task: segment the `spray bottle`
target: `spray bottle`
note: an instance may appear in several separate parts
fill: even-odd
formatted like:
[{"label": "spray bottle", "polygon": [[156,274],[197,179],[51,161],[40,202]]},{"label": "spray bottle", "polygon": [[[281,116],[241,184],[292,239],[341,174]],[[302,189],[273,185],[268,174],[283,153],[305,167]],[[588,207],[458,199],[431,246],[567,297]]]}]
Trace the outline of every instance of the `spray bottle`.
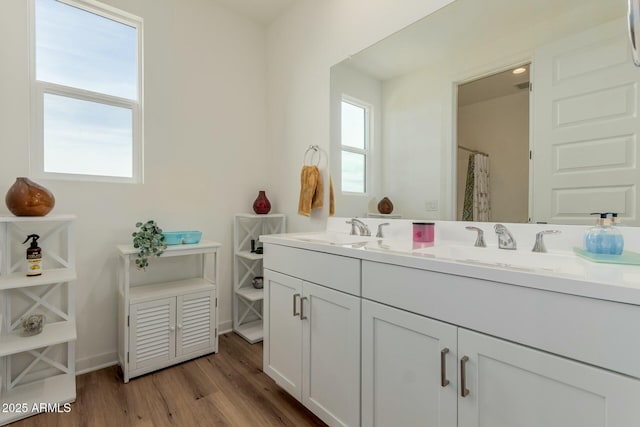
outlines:
[{"label": "spray bottle", "polygon": [[23,244],[31,239],[30,246],[26,251],[27,271],[27,276],[38,276],[42,274],[42,251],[37,242],[40,236],[36,234],[31,234],[25,240]]}]

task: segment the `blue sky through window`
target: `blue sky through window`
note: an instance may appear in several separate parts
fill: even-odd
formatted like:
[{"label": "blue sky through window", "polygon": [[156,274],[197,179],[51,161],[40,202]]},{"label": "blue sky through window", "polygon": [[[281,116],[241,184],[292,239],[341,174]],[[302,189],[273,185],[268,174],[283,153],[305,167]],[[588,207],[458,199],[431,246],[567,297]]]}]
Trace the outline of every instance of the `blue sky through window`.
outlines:
[{"label": "blue sky through window", "polygon": [[[35,16],[36,80],[123,98],[138,102],[138,83],[137,32],[136,28],[54,0],[36,0]],[[60,95],[45,93],[43,102],[44,130],[44,171],[48,172],[125,177],[133,177],[133,109]]]}]

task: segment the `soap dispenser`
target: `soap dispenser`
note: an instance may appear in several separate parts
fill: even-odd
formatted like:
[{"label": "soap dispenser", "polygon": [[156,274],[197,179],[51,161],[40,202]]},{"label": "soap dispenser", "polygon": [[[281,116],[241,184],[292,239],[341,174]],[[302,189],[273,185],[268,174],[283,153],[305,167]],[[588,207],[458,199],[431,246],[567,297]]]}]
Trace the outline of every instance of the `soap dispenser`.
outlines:
[{"label": "soap dispenser", "polygon": [[622,253],[623,245],[621,233],[616,228],[611,226],[611,220],[607,217],[608,213],[593,213],[590,215],[600,215],[596,222],[596,226],[589,229],[585,237],[585,248],[588,252],[596,254],[619,255]]},{"label": "soap dispenser", "polygon": [[614,254],[618,255],[622,254],[624,247],[624,239],[622,234],[618,228],[621,224],[620,218],[618,217],[618,213],[611,212],[611,225],[612,233],[614,237],[615,245],[615,249]]}]

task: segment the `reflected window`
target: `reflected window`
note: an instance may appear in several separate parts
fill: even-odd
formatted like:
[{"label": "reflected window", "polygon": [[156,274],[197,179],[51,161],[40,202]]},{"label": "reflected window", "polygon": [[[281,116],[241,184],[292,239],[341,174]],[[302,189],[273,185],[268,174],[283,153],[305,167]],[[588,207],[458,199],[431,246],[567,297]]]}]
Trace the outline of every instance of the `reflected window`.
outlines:
[{"label": "reflected window", "polygon": [[95,181],[101,180],[131,182],[142,182],[142,121],[141,94],[142,81],[141,64],[141,41],[142,23],[140,19],[95,2],[43,0],[34,0],[33,30],[34,71],[32,83],[34,95],[32,173],[45,178],[62,178]]},{"label": "reflected window", "polygon": [[342,171],[341,188],[343,193],[366,193],[368,185],[367,180],[367,165],[369,161],[371,107],[364,103],[353,99],[354,98],[343,98],[341,105],[341,173]]}]

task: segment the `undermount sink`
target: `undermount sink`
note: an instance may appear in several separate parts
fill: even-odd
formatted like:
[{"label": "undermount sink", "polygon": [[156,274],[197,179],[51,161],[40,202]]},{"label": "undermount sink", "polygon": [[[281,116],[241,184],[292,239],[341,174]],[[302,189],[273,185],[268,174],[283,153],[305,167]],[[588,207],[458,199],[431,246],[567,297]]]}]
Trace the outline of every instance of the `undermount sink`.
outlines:
[{"label": "undermount sink", "polygon": [[380,241],[367,244],[364,249],[377,251],[402,253],[417,256],[423,256],[470,264],[482,265],[492,267],[507,268],[531,271],[545,271],[565,273],[570,274],[580,269],[580,262],[573,253],[536,253],[524,250],[508,250],[491,247],[485,248],[444,243],[437,243],[429,247],[422,247],[418,244],[408,242]]},{"label": "undermount sink", "polygon": [[416,249],[414,253],[426,255],[432,255],[438,258],[445,258],[463,262],[467,262],[492,265],[500,267],[526,269],[531,270],[539,270],[560,271],[567,268],[576,261],[575,255],[571,254],[545,253],[539,253],[528,251],[507,250],[495,248],[485,248],[448,245]]},{"label": "undermount sink", "polygon": [[349,235],[351,234],[332,232],[320,232],[316,233],[302,234],[299,235],[291,236],[291,238],[302,241],[316,243],[321,243],[333,245],[357,245],[361,244],[363,245],[377,239],[375,237],[367,236]]}]

